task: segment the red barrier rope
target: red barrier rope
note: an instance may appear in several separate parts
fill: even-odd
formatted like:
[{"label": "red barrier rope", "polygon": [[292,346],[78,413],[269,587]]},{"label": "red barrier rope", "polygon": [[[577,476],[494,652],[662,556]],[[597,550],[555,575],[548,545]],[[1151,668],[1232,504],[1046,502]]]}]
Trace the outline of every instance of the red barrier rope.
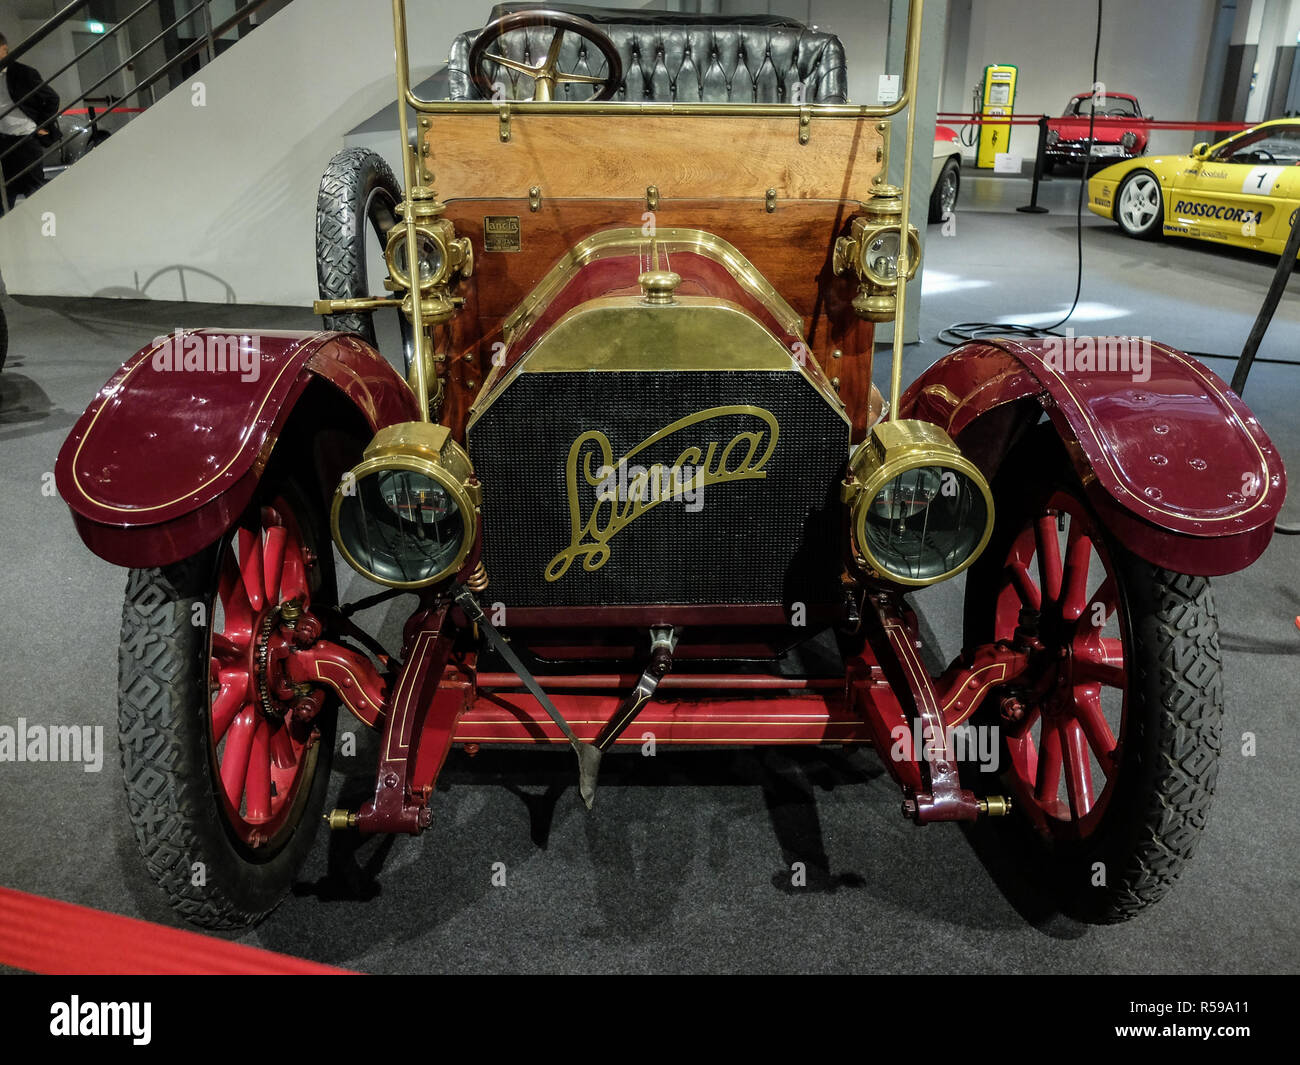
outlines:
[{"label": "red barrier rope", "polygon": [[[1237,131],[1250,128],[1259,123],[1231,122],[1164,121],[1145,119],[1132,119],[1098,116],[1095,120],[1095,127],[1116,126],[1135,129],[1197,130],[1218,131]],[[1056,121],[1083,121],[1083,116],[1065,116],[1014,115],[1009,117],[951,112],[939,112],[936,117],[941,124],[955,122],[972,125],[994,124],[1001,125],[1037,125],[1042,117],[1046,117],[1050,123]]]},{"label": "red barrier rope", "polygon": [[[95,109],[95,113],[96,117],[108,114],[130,114],[141,113],[146,109],[135,107],[115,107],[110,109]],[[79,108],[77,109],[68,109],[61,112],[62,115],[86,115],[90,113],[90,108]]]},{"label": "red barrier rope", "polygon": [[303,974],[345,974],[344,970],[199,934],[0,887],[0,964],[36,973],[69,975],[106,974],[156,975]]}]

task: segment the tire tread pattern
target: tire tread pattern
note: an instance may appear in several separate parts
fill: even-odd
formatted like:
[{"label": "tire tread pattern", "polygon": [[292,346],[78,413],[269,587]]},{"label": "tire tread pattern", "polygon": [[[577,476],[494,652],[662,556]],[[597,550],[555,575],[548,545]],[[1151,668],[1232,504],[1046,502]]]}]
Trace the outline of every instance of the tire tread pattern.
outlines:
[{"label": "tire tread pattern", "polygon": [[1144,573],[1129,585],[1147,601],[1134,604],[1134,699],[1151,707],[1149,713],[1130,715],[1144,764],[1145,800],[1137,805],[1136,830],[1106,904],[1094,916],[1104,924],[1130,919],[1169,891],[1194,853],[1207,821],[1217,782],[1223,712],[1221,658],[1217,619],[1209,580],[1205,577],[1174,573],[1129,556],[1125,564]]},{"label": "tire tread pattern", "polygon": [[[391,169],[381,157],[369,149],[354,147],[339,151],[331,160],[322,177],[318,193],[316,217],[316,249],[318,284],[321,299],[348,299],[367,295],[365,248],[366,244],[364,205],[370,190],[377,185],[388,190],[395,204],[402,199],[400,189]],[[371,314],[352,313],[324,316],[325,328],[358,333],[371,344],[376,344]]]},{"label": "tire tread pattern", "polygon": [[[189,921],[209,928],[235,928],[254,923],[274,907],[249,911],[224,890],[210,833],[201,826],[213,824],[213,797],[205,744],[195,744],[197,730],[180,719],[208,695],[200,690],[193,661],[199,650],[198,629],[190,623],[193,604],[204,602],[200,590],[208,553],[165,568],[133,569],[129,574],[123,611],[119,667],[119,722],[122,770],[130,818],[149,873],[165,892],[174,909]],[[204,862],[207,883],[199,887],[192,882],[195,862]]]}]

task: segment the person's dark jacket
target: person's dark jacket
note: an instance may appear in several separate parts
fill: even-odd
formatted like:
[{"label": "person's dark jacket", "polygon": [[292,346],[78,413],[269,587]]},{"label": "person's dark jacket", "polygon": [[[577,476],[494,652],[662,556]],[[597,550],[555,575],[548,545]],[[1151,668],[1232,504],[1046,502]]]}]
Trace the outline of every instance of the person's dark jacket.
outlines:
[{"label": "person's dark jacket", "polygon": [[60,109],[60,100],[58,94],[51,86],[42,84],[43,79],[35,68],[18,62],[10,62],[3,70],[10,98],[19,104],[19,108],[38,128],[47,130],[49,140],[57,140],[60,135],[57,119]]}]

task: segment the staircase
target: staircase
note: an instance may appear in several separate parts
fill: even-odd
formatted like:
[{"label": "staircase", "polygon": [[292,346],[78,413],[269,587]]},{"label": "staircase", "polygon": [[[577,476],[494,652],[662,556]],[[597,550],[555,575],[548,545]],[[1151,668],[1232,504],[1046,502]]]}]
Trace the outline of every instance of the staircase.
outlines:
[{"label": "staircase", "polygon": [[57,176],[121,126],[257,27],[259,12],[263,18],[286,5],[290,0],[95,0],[74,0],[60,7],[19,43],[10,38],[8,55],[0,61],[0,78],[15,62],[31,64],[33,53],[43,42],[58,43],[73,57],[57,68],[39,70],[44,79],[0,111],[0,119],[50,98],[52,83],[66,74],[81,87],[74,99],[60,100],[55,113],[42,117],[39,158],[21,141],[0,152],[0,215],[11,205],[11,199]]}]

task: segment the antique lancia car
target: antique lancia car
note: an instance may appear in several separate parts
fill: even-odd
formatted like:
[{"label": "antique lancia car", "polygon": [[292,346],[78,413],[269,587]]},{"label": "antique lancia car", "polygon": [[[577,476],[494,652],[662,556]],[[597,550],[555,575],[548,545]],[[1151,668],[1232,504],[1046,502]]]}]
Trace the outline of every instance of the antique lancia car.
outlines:
[{"label": "antique lancia car", "polygon": [[[1266,548],[1286,489],[1282,463],[1249,409],[1209,370],[1179,351],[1138,338],[1004,339],[962,345],[903,388],[901,327],[895,334],[885,396],[872,387],[874,325],[902,319],[921,244],[909,224],[915,107],[922,0],[912,0],[902,99],[885,107],[848,102],[845,52],[837,36],[779,17],[506,7],[453,44],[446,100],[421,99],[410,83],[405,3],[393,0],[403,184],[377,155],[354,147],[334,157],[320,186],[317,238],[321,332],[190,332],[161,338],[124,363],[75,426],[58,457],[57,484],[88,547],[129,571],[122,627],[119,717],[129,812],[148,869],[186,919],[217,928],[260,920],[290,887],[323,817],[333,831],[418,834],[439,816],[435,782],[451,747],[570,745],[577,793],[591,807],[604,753],[617,745],[874,745],[915,824],[987,819],[1054,907],[1088,922],[1123,921],[1166,894],[1195,848],[1215,786],[1223,708],[1217,623],[1208,577],[1248,567]],[[372,795],[354,808],[324,809],[339,710],[379,734]],[[945,668],[929,669],[912,597],[964,573],[965,646]],[[405,621],[391,646],[356,622],[360,610],[386,601]],[[337,568],[346,563],[375,584],[374,594],[340,603]],[[386,358],[376,347],[375,316],[397,317],[404,349]],[[381,243],[386,276],[367,277],[367,245]],[[886,183],[889,153],[906,155],[901,188]],[[996,742],[996,766],[971,756],[985,736]]]}]

